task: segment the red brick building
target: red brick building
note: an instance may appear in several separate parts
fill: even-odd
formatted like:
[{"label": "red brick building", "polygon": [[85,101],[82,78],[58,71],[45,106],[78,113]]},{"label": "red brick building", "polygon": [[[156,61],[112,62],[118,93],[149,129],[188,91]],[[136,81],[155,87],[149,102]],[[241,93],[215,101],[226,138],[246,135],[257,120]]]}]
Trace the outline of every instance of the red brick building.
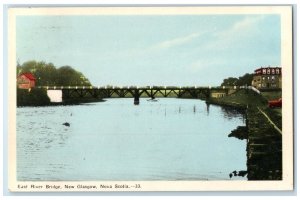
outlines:
[{"label": "red brick building", "polygon": [[273,89],[280,88],[282,87],[282,83],[281,68],[279,67],[262,67],[257,69],[256,68],[252,82],[252,86],[258,89]]},{"label": "red brick building", "polygon": [[36,79],[32,73],[21,73],[17,78],[17,80],[18,88],[23,89],[27,89],[35,87],[35,85]]}]

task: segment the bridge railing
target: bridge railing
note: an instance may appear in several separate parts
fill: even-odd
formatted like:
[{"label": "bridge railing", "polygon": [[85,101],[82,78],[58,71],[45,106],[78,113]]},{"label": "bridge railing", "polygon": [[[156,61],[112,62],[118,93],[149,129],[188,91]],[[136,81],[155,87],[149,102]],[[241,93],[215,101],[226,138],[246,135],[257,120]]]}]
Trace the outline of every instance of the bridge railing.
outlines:
[{"label": "bridge railing", "polygon": [[247,86],[202,86],[157,86],[153,85],[155,86],[36,86],[37,88],[41,88],[49,90],[71,89],[138,89],[142,90],[155,89],[165,89],[169,90],[188,89],[252,89],[253,91],[253,87]]}]

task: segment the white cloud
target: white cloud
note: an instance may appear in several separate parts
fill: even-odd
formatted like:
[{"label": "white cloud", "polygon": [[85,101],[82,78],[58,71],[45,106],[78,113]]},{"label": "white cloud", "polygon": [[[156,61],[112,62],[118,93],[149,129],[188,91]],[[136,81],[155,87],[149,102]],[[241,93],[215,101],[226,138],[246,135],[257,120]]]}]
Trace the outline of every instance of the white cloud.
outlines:
[{"label": "white cloud", "polygon": [[217,59],[205,58],[201,58],[203,59],[198,59],[198,60],[194,62],[190,65],[188,67],[192,72],[196,72],[207,69],[214,68],[223,64],[224,64],[221,60]]},{"label": "white cloud", "polygon": [[213,39],[210,40],[211,42],[201,48],[205,48],[207,50],[218,50],[225,51],[233,49],[231,48],[237,49],[244,46],[245,42],[247,42],[253,38],[257,36],[257,34],[260,34],[260,30],[258,29],[258,25],[264,18],[264,16],[254,16],[250,17],[247,17],[242,20],[238,21],[231,26],[224,30],[213,33],[212,34]]},{"label": "white cloud", "polygon": [[264,16],[254,16],[252,17],[247,17],[242,20],[237,22],[234,24],[229,28],[223,31],[219,32],[218,32],[214,35],[218,37],[221,39],[230,39],[232,38],[250,35],[258,31],[256,26],[260,21],[264,19]]},{"label": "white cloud", "polygon": [[179,46],[187,43],[199,37],[200,37],[201,34],[199,33],[194,33],[181,37],[176,38],[169,40],[164,41],[153,46],[153,49],[167,49],[175,46]]},{"label": "white cloud", "polygon": [[122,50],[115,52],[107,52],[106,58],[105,59],[109,58],[110,59],[114,59],[119,58],[117,59],[124,58],[134,58],[143,56],[147,55],[148,56],[153,54],[160,50],[168,49],[177,46],[183,45],[192,41],[197,38],[198,38],[203,34],[201,33],[191,33],[193,34],[186,35],[182,37],[178,37],[173,39],[163,41],[158,43],[151,46],[146,47],[142,49],[130,49]]}]

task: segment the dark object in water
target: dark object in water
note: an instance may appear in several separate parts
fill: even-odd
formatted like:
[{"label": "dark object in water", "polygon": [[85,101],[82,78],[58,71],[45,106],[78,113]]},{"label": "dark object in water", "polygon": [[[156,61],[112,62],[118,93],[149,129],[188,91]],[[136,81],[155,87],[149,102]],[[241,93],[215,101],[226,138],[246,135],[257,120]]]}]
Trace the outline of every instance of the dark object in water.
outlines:
[{"label": "dark object in water", "polygon": [[234,176],[241,176],[244,177],[247,173],[248,175],[248,171],[243,170],[239,171],[235,171],[237,170],[234,171],[228,175],[230,176],[228,177],[232,178]]},{"label": "dark object in water", "polygon": [[248,137],[248,131],[246,126],[238,126],[236,129],[232,130],[230,134],[229,133],[228,137],[235,137],[241,140],[249,138]]},{"label": "dark object in water", "polygon": [[61,125],[64,125],[70,127],[70,123],[66,122]]},{"label": "dark object in water", "polygon": [[248,172],[249,171],[239,171],[238,176],[240,176],[244,177]]},{"label": "dark object in water", "polygon": [[235,176],[237,176],[237,171],[236,170],[232,172],[234,175]]}]

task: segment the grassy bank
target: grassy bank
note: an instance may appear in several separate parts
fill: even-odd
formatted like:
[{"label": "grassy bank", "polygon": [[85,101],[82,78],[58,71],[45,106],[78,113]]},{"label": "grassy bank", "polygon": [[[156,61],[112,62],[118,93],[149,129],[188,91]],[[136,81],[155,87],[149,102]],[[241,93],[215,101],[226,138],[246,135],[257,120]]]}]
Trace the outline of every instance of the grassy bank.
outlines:
[{"label": "grassy bank", "polygon": [[260,95],[250,90],[241,89],[230,95],[219,98],[211,98],[207,100],[210,103],[234,105],[238,105],[241,107],[247,108],[248,105],[265,106],[263,105],[267,104],[267,100]]},{"label": "grassy bank", "polygon": [[265,99],[270,100],[278,99],[282,97],[282,92],[280,91],[264,91],[262,92],[261,93],[261,94]]},{"label": "grassy bank", "polygon": [[23,89],[17,89],[17,106],[41,106],[50,105],[50,100],[48,96],[47,95],[47,91],[43,89],[33,88],[31,90]]},{"label": "grassy bank", "polygon": [[278,108],[272,109],[268,107],[268,100],[275,99],[281,97],[281,92],[279,92],[273,91],[269,93],[267,92],[263,92],[262,94],[258,94],[255,92],[251,90],[241,89],[230,95],[224,97],[218,98],[213,98],[207,99],[207,103],[215,104],[225,106],[229,106],[238,108],[245,109],[249,106],[253,107],[257,107],[259,108],[266,113],[271,120],[275,123],[277,127],[281,129],[282,127],[282,121],[281,108]]}]

